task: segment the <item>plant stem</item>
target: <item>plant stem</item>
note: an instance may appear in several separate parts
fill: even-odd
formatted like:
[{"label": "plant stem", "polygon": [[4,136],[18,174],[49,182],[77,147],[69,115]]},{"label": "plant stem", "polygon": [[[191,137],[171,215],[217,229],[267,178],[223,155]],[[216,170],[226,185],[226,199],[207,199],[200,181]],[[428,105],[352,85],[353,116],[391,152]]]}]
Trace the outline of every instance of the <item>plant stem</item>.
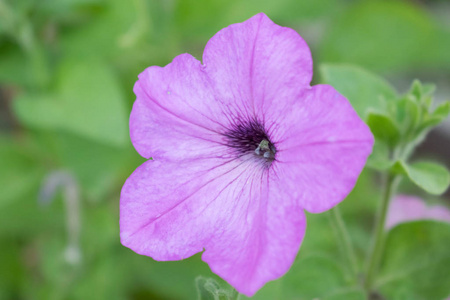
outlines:
[{"label": "plant stem", "polygon": [[338,239],[342,246],[343,251],[344,251],[351,269],[352,274],[356,279],[358,270],[355,252],[352,244],[349,235],[338,206],[336,206],[330,211],[332,221],[334,224],[338,235]]},{"label": "plant stem", "polygon": [[384,192],[381,206],[378,215],[376,223],[374,240],[372,245],[372,249],[369,256],[368,265],[364,286],[367,292],[370,294],[372,287],[374,278],[378,269],[385,242],[385,224],[386,216],[389,205],[390,200],[395,192],[399,177],[398,176],[389,174],[386,179]]}]

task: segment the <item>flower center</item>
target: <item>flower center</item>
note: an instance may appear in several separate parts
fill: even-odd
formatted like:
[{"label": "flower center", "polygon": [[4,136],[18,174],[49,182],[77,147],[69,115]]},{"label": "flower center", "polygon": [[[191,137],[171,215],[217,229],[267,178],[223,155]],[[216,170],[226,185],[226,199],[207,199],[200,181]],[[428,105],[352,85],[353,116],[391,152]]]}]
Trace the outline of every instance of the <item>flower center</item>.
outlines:
[{"label": "flower center", "polygon": [[233,124],[230,130],[224,134],[227,146],[231,148],[237,155],[241,156],[247,154],[251,154],[269,164],[275,160],[276,152],[276,147],[270,140],[268,135],[264,127],[260,121],[254,118],[253,120],[245,121],[240,120],[240,122]]},{"label": "flower center", "polygon": [[261,142],[255,150],[255,154],[259,156],[262,156],[268,160],[273,160],[275,157],[276,150],[275,147],[267,140],[265,139],[261,141]]}]

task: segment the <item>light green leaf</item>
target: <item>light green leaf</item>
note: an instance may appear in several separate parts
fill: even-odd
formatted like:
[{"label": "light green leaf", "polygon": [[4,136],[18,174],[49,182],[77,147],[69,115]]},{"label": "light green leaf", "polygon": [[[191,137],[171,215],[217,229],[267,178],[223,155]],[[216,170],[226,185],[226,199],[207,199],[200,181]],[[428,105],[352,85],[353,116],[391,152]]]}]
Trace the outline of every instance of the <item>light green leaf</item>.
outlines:
[{"label": "light green leaf", "polygon": [[430,97],[434,92],[436,88],[437,87],[433,84],[423,84],[418,80],[417,79],[413,81],[413,82],[409,93],[415,97],[419,103],[425,104],[428,108],[431,103],[432,102],[429,102]]},{"label": "light green leaf", "polygon": [[404,135],[413,133],[413,131],[419,122],[420,116],[420,108],[418,103],[408,97],[404,97],[396,103],[397,116],[396,118],[401,130]]},{"label": "light green leaf", "polygon": [[195,279],[198,275],[208,278],[212,278],[222,286],[226,284],[219,277],[212,273],[207,264],[201,260],[201,254],[198,254],[193,257],[181,261],[173,262],[159,262],[153,261],[147,257],[139,257],[134,253],[130,251],[129,255],[125,257],[132,263],[132,269],[128,280],[131,286],[136,286],[136,275],[140,276],[139,283],[144,286],[146,286],[156,293],[162,295],[159,299],[197,299],[198,295],[196,288]]},{"label": "light green leaf", "polygon": [[197,289],[198,295],[198,300],[216,300],[216,299],[215,295],[217,290],[220,288],[218,284],[212,279],[204,278],[206,277],[198,276],[195,281]]},{"label": "light green leaf", "polygon": [[375,137],[376,141],[380,140],[386,143],[393,148],[397,144],[400,138],[400,134],[399,130],[393,121],[389,116],[380,113],[374,112],[369,112],[367,116],[367,123]]},{"label": "light green leaf", "polygon": [[296,261],[290,272],[290,276],[286,277],[283,281],[283,299],[293,299],[300,296],[311,298],[323,297],[333,293],[347,284],[345,271],[340,264],[336,262],[336,260],[326,256],[312,255]]},{"label": "light green leaf", "polygon": [[405,175],[414,183],[418,186],[426,191],[431,194],[439,195],[445,192],[449,185],[450,181],[450,175],[448,170],[443,166],[430,162],[419,162],[408,164],[402,161],[397,161],[392,168],[393,173],[399,173]]},{"label": "light green leaf", "polygon": [[[343,266],[337,262],[335,257],[319,254],[314,254],[302,257],[296,261],[287,274],[277,281],[269,283],[253,296],[252,299],[259,300],[286,299],[286,300],[323,298],[324,299],[345,299],[337,297],[340,293],[353,292],[356,287],[348,278]],[[357,300],[362,298],[353,298]],[[247,297],[242,298],[247,300]]]},{"label": "light green leaf", "polygon": [[389,159],[389,148],[387,144],[380,140],[375,142],[372,152],[367,161],[367,165],[373,169],[381,171],[389,169],[391,167],[392,163]]},{"label": "light green leaf", "polygon": [[322,298],[320,299],[324,300],[367,300],[365,291],[360,288],[344,288],[344,289],[336,291],[336,292],[332,294]]},{"label": "light green leaf", "polygon": [[433,111],[432,116],[440,119],[443,120],[448,117],[448,116],[450,112],[450,101],[446,101],[442,103]]},{"label": "light green leaf", "polygon": [[420,81],[416,79],[417,80],[414,80],[411,87],[410,92],[416,99],[420,101],[422,97],[423,91],[422,85]]},{"label": "light green leaf", "polygon": [[[151,12],[148,8],[147,2],[154,2],[152,1],[133,1],[111,0],[106,1],[92,1],[95,6],[95,2],[104,7],[98,15],[91,19],[82,26],[78,26],[76,30],[69,31],[62,35],[59,42],[61,47],[62,52],[71,57],[77,57],[79,61],[83,61],[87,58],[95,58],[99,57],[113,58],[121,53],[124,49],[120,37],[125,34],[133,27],[135,22],[141,22],[140,17],[142,15],[148,18]],[[148,29],[152,28],[152,23],[145,19],[144,27]],[[67,6],[65,7],[73,15],[73,9]],[[126,57],[126,61],[130,61],[130,57]],[[158,29],[163,28],[162,24]],[[167,33],[166,38],[170,38]]]},{"label": "light green leaf", "polygon": [[331,85],[334,87],[349,100],[356,111],[361,118],[365,118],[366,114],[368,108],[379,109],[383,107],[382,98],[388,100],[392,99],[396,97],[396,92],[392,86],[382,78],[357,66],[341,64],[325,64],[320,67],[320,72],[323,82]]},{"label": "light green leaf", "polygon": [[430,114],[426,114],[423,121],[422,122],[419,127],[419,132],[425,131],[430,129],[438,125],[447,118],[450,112],[450,101],[446,101],[442,103]]},{"label": "light green leaf", "polygon": [[1,189],[0,206],[0,210],[4,210],[6,206],[12,202],[16,201],[33,190],[37,192],[42,177],[44,172],[37,159],[25,150],[21,148],[21,145],[16,144],[12,139],[5,136],[0,136],[0,159],[1,163],[0,172],[0,183]]},{"label": "light green leaf", "polygon": [[131,146],[120,148],[113,147],[87,139],[68,133],[52,135],[55,148],[55,154],[63,168],[71,170],[76,177],[87,199],[99,201],[117,184],[118,180],[123,181],[132,172],[134,167],[145,161],[140,157],[135,155],[135,151]]},{"label": "light green leaf", "polygon": [[14,101],[14,109],[18,117],[24,124],[34,127],[46,129],[64,129],[96,141],[118,146],[124,145],[127,140],[127,120],[123,94],[119,83],[112,70],[105,64],[98,61],[92,62],[68,62],[63,65],[60,72],[60,81],[54,94],[37,96],[23,95]]},{"label": "light green leaf", "polygon": [[216,280],[211,278],[207,278],[200,276],[198,276],[195,281],[196,281],[196,285],[198,294],[198,300],[225,300],[234,299],[231,291],[223,289]]},{"label": "light green leaf", "polygon": [[444,299],[450,294],[450,253],[447,246],[450,245],[450,225],[446,223],[431,221],[417,221],[401,224],[395,227],[389,232],[386,243],[384,255],[378,277],[375,283],[375,288],[381,291],[384,296],[388,299],[416,299],[439,300]]},{"label": "light green leaf", "polygon": [[[344,10],[343,14],[337,14],[335,19],[330,25],[323,39],[323,43],[318,47],[321,51],[321,61],[350,62],[363,66],[372,70],[389,71],[409,70],[414,67],[429,66],[430,62],[436,62],[436,58],[429,54],[440,52],[440,59],[444,60],[447,67],[449,60],[442,55],[444,51],[449,49],[447,43],[443,44],[438,33],[438,29],[430,16],[419,6],[407,1],[357,1],[348,9]],[[445,67],[441,64],[440,68]]]}]

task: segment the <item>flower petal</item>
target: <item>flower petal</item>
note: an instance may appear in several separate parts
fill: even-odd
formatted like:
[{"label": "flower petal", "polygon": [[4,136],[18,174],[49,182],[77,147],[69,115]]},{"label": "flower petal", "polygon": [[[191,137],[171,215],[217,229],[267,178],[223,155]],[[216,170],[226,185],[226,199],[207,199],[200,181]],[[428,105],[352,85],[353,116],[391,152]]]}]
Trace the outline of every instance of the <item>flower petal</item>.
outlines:
[{"label": "flower petal", "polygon": [[149,161],[140,166],[128,179],[122,189],[120,207],[120,227],[122,244],[130,248],[137,253],[149,256],[157,260],[177,260],[185,258],[203,250],[206,243],[215,232],[226,226],[222,221],[233,207],[234,203],[229,190],[236,190],[235,185],[242,184],[241,179],[253,164],[243,160],[228,160],[212,158],[180,162],[161,161]]},{"label": "flower petal", "polygon": [[401,223],[418,220],[422,220],[426,219],[435,220],[446,222],[450,222],[450,210],[446,207],[442,205],[427,206],[425,202],[421,199],[417,197],[413,196],[403,195],[398,195],[391,202],[388,212],[386,220],[386,228],[390,229],[391,228]]},{"label": "flower petal", "polygon": [[359,175],[363,168],[367,158],[371,152],[374,140],[369,128],[358,116],[348,101],[333,88],[327,85],[316,85],[298,100],[294,102],[289,112],[273,133],[274,139],[277,149],[277,158],[274,168],[278,176],[285,179],[286,185],[294,196],[299,198],[300,205],[310,212],[316,213],[326,211],[344,199],[353,188]]},{"label": "flower petal", "polygon": [[130,116],[130,134],[134,147],[143,157],[156,159],[161,158],[179,161],[194,157],[203,156],[215,152],[222,142],[222,136],[217,132],[225,130],[217,120],[224,118],[219,106],[214,104],[214,95],[207,79],[198,60],[188,54],[183,54],[178,56],[169,64],[163,68],[154,66],[148,68],[140,74],[139,79],[136,83],[134,89],[137,98]]},{"label": "flower petal", "polygon": [[212,271],[223,278],[241,293],[250,297],[267,282],[278,278],[287,272],[294,261],[303,239],[306,226],[306,218],[303,211],[285,190],[278,178],[269,178],[267,174],[253,178],[252,182],[237,199],[234,199],[235,211],[229,216],[228,226],[214,236],[206,246],[202,258],[210,267]]},{"label": "flower petal", "polygon": [[204,50],[203,61],[206,70],[223,106],[231,115],[244,113],[252,117],[256,116],[261,118],[282,100],[280,96],[289,88],[308,87],[312,77],[312,60],[309,48],[302,38],[292,29],[276,25],[265,14],[261,13],[244,22],[231,25],[221,30],[209,40]]}]

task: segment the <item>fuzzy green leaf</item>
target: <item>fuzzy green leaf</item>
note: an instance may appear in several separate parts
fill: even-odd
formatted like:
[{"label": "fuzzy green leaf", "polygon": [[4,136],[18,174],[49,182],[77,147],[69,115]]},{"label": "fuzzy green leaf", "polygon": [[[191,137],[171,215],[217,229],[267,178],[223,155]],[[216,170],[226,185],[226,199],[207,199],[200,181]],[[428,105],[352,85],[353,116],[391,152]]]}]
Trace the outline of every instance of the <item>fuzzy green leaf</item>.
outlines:
[{"label": "fuzzy green leaf", "polygon": [[334,87],[348,99],[361,118],[365,117],[368,108],[379,109],[383,107],[383,103],[381,98],[388,99],[392,99],[396,97],[396,92],[392,86],[382,78],[368,71],[356,66],[341,64],[325,64],[320,67],[321,78],[323,82],[331,85]]},{"label": "fuzzy green leaf", "polygon": [[418,186],[426,191],[431,194],[439,195],[445,192],[449,185],[450,181],[450,175],[448,170],[444,167],[435,163],[429,162],[419,162],[408,164],[402,161],[397,161],[392,168],[393,172],[405,175],[414,183]]},{"label": "fuzzy green leaf", "polygon": [[420,117],[420,109],[419,104],[406,96],[398,101],[396,106],[397,110],[397,121],[400,127],[403,134],[413,133],[414,128],[418,125]]},{"label": "fuzzy green leaf", "polygon": [[60,81],[56,89],[55,93],[38,96],[24,95],[14,101],[14,108],[17,116],[25,125],[45,129],[60,129],[67,130],[96,141],[118,146],[124,145],[127,140],[127,123],[124,99],[122,91],[113,71],[106,64],[98,62],[82,63],[68,62],[60,69]]},{"label": "fuzzy green leaf", "polygon": [[389,116],[380,113],[374,112],[369,112],[367,118],[367,123],[375,137],[375,138],[384,142],[389,146],[394,147],[398,142],[400,138],[400,134],[399,130],[393,121]]},{"label": "fuzzy green leaf", "polygon": [[389,159],[389,148],[387,144],[381,141],[376,141],[373,148],[372,152],[367,161],[367,165],[373,169],[381,171],[389,169],[391,167],[392,163]]},{"label": "fuzzy green leaf", "polygon": [[389,233],[387,239],[384,253],[378,278],[375,283],[375,289],[380,290],[386,299],[416,299],[439,300],[444,299],[449,295],[450,289],[450,253],[447,246],[450,245],[450,225],[446,223],[433,221],[417,221],[401,224],[393,228]]}]

